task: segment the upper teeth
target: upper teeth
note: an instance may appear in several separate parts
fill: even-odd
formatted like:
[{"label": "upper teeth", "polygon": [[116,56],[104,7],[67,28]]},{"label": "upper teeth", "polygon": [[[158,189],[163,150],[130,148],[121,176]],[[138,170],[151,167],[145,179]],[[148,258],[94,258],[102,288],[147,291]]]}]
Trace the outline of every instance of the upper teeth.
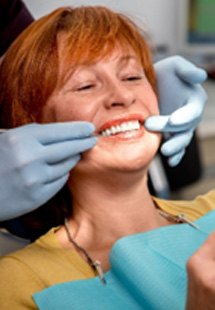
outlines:
[{"label": "upper teeth", "polygon": [[122,132],[134,130],[136,130],[140,129],[141,126],[139,121],[137,120],[133,121],[130,121],[119,124],[121,125],[112,126],[109,128],[101,132],[102,135],[104,136],[108,136]]}]

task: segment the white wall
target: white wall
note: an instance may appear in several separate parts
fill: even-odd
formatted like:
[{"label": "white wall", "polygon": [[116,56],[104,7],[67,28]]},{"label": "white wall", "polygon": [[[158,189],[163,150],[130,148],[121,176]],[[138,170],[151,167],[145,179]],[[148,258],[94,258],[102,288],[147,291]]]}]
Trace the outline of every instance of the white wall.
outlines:
[{"label": "white wall", "polygon": [[104,5],[115,9],[128,14],[133,17],[137,20],[140,20],[147,25],[152,38],[155,43],[159,45],[167,45],[174,54],[176,43],[176,31],[177,23],[176,25],[177,13],[177,2],[181,0],[102,0],[98,1],[94,0],[48,0],[49,1],[41,0],[24,0],[24,1],[36,19],[37,18],[47,13],[60,6],[79,5]]}]

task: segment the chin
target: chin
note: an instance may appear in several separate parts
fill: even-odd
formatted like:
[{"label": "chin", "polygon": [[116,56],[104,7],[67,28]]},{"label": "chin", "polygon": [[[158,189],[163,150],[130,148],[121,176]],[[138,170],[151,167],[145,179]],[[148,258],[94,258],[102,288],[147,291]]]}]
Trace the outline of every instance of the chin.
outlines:
[{"label": "chin", "polygon": [[157,152],[157,150],[145,149],[141,149],[141,151],[136,150],[129,154],[124,152],[121,157],[116,156],[114,165],[116,169],[116,170],[127,171],[133,171],[133,172],[147,169]]},{"label": "chin", "polygon": [[86,170],[91,164],[92,169],[100,170],[104,172],[112,171],[131,172],[143,170],[147,169],[157,152],[160,144],[160,136],[156,134],[151,134],[139,141],[132,141],[129,143],[122,142],[114,143],[105,143],[105,141],[100,142],[92,149],[88,151],[83,154],[82,159],[78,165],[84,165]]}]

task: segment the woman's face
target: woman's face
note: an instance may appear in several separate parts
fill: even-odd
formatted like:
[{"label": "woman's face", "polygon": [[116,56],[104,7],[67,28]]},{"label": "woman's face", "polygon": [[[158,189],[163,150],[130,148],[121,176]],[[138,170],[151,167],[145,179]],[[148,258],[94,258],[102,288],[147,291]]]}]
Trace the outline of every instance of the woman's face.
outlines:
[{"label": "woman's face", "polygon": [[44,122],[85,121],[92,122],[96,128],[96,132],[102,135],[97,144],[93,149],[83,154],[82,159],[77,166],[101,170],[111,169],[124,170],[132,170],[147,167],[154,156],[159,146],[160,140],[160,134],[148,132],[144,127],[144,121],[148,116],[159,113],[157,99],[154,92],[145,75],[144,71],[135,54],[132,50],[126,54],[121,49],[116,49],[109,57],[90,65],[79,65],[62,88],[55,91],[48,101],[44,111]]}]

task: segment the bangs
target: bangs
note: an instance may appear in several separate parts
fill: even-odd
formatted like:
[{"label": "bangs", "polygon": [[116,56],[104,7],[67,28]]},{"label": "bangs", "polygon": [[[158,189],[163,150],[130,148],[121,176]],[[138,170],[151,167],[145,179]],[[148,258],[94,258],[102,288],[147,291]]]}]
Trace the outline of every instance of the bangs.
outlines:
[{"label": "bangs", "polygon": [[143,31],[137,28],[130,19],[123,15],[114,13],[106,8],[100,7],[81,7],[70,12],[70,14],[64,18],[64,22],[61,29],[58,34],[58,45],[60,62],[59,65],[59,84],[61,85],[65,83],[68,78],[78,65],[87,65],[92,64],[102,59],[110,57],[111,53],[116,49],[120,49],[126,54],[132,49],[145,70],[151,60],[146,40],[142,35]]},{"label": "bangs", "polygon": [[2,124],[5,128],[13,127],[17,127],[30,122],[39,122],[43,107],[45,106],[48,99],[54,91],[63,85],[78,66],[92,64],[102,59],[110,57],[112,52],[116,49],[120,49],[126,55],[133,51],[140,63],[154,91],[157,93],[156,81],[147,38],[146,33],[139,28],[127,17],[122,14],[114,12],[104,7],[96,6],[85,6],[76,8],[66,7],[60,8],[36,21],[29,26],[15,41],[8,50],[1,64],[0,76],[1,80],[0,89],[0,99],[2,112],[0,116]]}]

